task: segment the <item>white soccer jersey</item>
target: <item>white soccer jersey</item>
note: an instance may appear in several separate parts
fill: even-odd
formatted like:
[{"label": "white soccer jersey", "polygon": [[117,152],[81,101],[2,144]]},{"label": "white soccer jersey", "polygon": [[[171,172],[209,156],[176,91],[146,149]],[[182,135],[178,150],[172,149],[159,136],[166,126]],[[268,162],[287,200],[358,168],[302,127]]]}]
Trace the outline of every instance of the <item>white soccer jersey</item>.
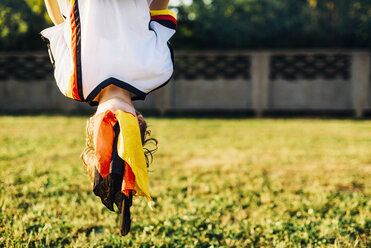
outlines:
[{"label": "white soccer jersey", "polygon": [[167,83],[171,78],[173,71],[173,56],[168,41],[175,32],[177,24],[175,14],[169,10],[149,11],[150,0],[58,0],[62,15],[65,19],[64,23],[43,30],[41,34],[49,44],[49,51],[54,68],[54,74],[58,87],[64,95],[79,101],[84,101],[95,104],[100,91],[109,85],[114,84],[135,94],[134,99],[144,99],[147,94]]}]

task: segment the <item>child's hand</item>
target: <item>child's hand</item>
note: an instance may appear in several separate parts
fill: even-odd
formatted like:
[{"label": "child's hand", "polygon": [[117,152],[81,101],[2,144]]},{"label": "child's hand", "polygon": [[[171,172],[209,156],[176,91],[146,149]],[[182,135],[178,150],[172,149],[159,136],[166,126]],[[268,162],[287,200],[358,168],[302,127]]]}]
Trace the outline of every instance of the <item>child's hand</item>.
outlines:
[{"label": "child's hand", "polygon": [[169,2],[169,0],[153,0],[150,5],[150,10],[162,10],[167,9]]},{"label": "child's hand", "polygon": [[57,0],[45,0],[45,5],[50,18],[55,25],[57,25],[63,22],[64,22],[64,20],[61,13],[60,8],[58,4]]}]

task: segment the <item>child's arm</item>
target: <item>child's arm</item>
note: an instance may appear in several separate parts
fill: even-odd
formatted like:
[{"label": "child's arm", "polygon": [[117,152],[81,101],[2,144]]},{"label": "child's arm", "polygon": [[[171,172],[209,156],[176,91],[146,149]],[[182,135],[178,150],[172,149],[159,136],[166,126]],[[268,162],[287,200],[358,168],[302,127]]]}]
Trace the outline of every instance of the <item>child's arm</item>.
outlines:
[{"label": "child's arm", "polygon": [[54,24],[57,25],[63,22],[64,22],[64,20],[60,11],[60,9],[57,0],[45,0],[45,3],[47,11],[49,15],[49,16]]},{"label": "child's arm", "polygon": [[167,9],[169,2],[169,0],[153,0],[150,5],[150,10],[163,10]]}]

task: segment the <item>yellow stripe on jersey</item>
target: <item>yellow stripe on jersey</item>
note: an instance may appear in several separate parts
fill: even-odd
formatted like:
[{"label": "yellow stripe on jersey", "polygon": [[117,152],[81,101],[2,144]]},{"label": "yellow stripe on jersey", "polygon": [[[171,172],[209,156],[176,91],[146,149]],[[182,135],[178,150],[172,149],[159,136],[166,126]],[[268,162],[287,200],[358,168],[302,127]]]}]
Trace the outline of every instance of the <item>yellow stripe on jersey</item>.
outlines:
[{"label": "yellow stripe on jersey", "polygon": [[177,17],[175,13],[169,10],[152,10],[150,11],[151,15],[151,16],[164,15],[169,15],[175,18],[176,20],[177,18]]}]

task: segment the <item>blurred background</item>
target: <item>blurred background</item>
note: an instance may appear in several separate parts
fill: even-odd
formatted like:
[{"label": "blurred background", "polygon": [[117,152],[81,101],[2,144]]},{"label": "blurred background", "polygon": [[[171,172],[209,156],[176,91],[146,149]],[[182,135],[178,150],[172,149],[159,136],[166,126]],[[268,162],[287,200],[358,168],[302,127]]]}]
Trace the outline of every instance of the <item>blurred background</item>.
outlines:
[{"label": "blurred background", "polygon": [[[371,109],[370,51],[371,45],[371,2],[367,0],[279,0],[170,0],[171,7],[178,15],[178,30],[171,42],[175,51],[176,66],[172,82],[167,86],[147,97],[146,101],[136,103],[137,107],[143,111],[155,114],[221,114],[226,113],[263,116],[268,115],[301,114],[328,115],[337,114],[360,117],[370,115]],[[40,37],[39,32],[52,24],[47,14],[43,0],[1,0],[0,8],[0,111],[8,113],[50,111],[75,112],[94,111],[90,106],[67,99],[60,93],[54,82],[53,74],[46,47]]]}]

